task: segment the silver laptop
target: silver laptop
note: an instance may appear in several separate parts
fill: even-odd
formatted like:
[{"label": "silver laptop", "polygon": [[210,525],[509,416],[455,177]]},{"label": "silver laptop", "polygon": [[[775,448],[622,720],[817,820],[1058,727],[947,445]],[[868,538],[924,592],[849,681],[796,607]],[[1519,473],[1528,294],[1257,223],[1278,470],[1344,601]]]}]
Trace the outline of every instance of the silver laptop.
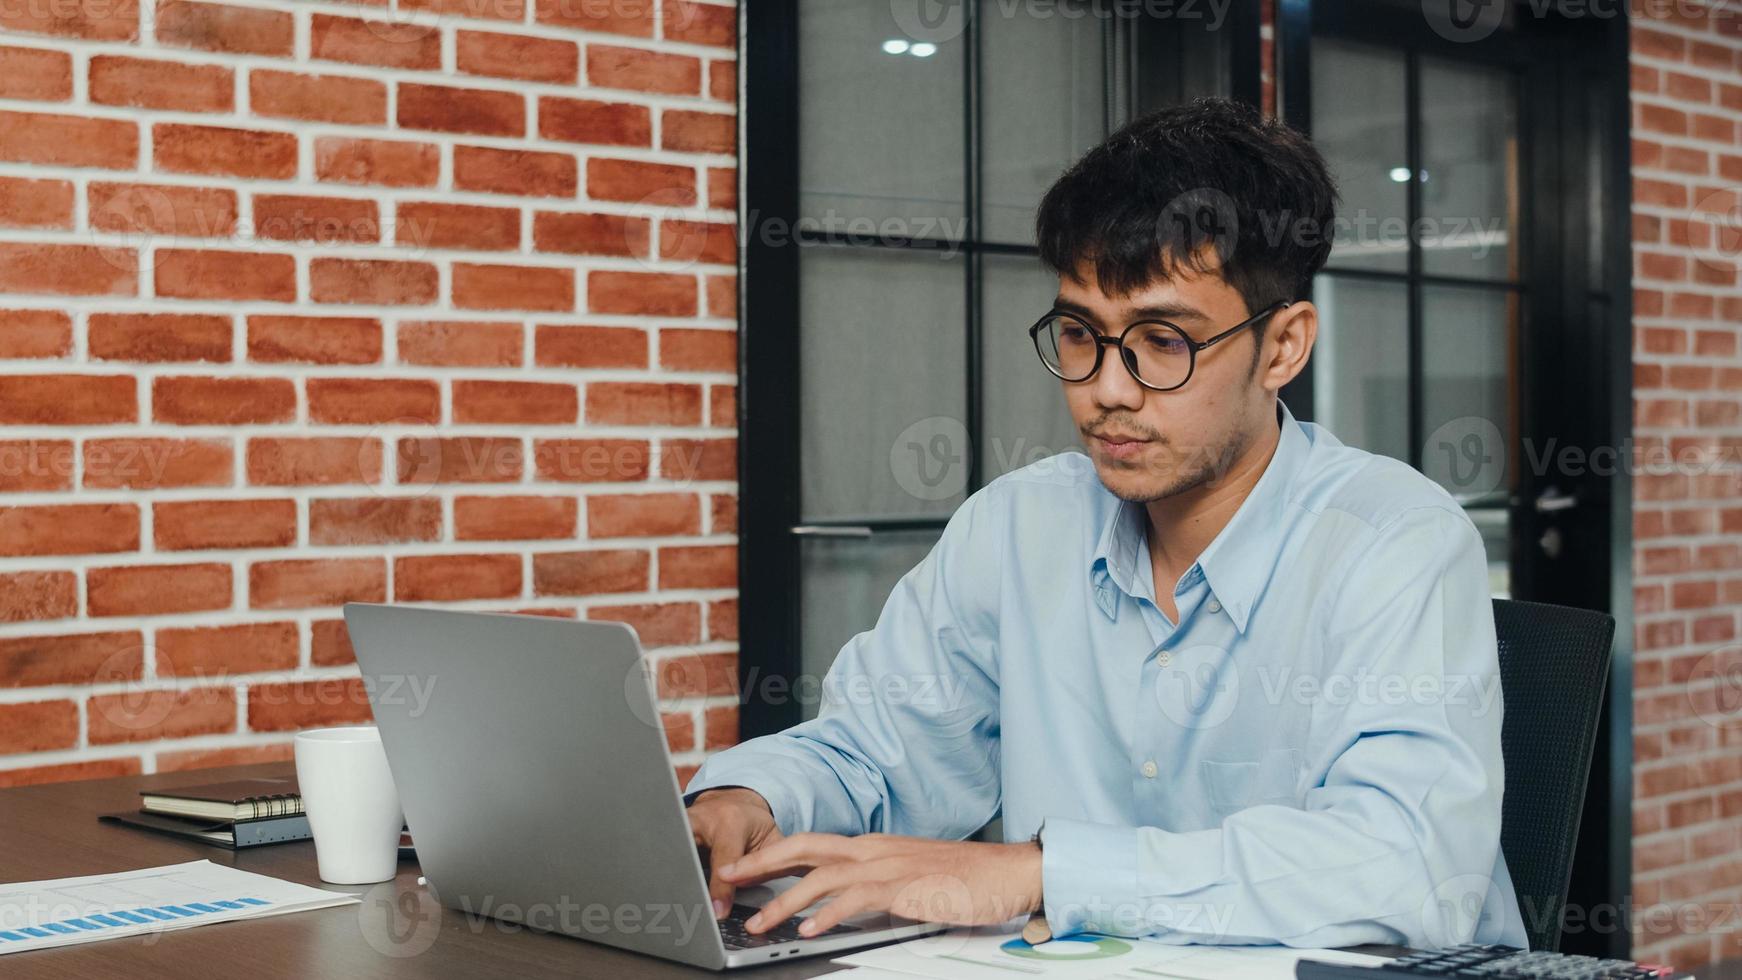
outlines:
[{"label": "silver laptop", "polygon": [[880,915],[858,916],[815,938],[798,938],[796,918],[761,936],[748,936],[742,921],[796,878],[740,891],[731,918],[716,923],[637,635],[626,624],[348,602],[344,615],[427,885],[443,906],[712,969],[742,967],[845,950],[931,933],[941,927]]}]

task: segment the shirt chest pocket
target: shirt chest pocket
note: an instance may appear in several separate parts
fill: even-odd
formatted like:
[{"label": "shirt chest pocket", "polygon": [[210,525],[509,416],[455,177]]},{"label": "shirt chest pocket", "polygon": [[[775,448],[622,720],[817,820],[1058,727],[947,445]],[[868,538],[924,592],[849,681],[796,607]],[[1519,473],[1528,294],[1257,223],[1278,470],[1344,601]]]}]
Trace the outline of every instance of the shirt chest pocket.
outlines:
[{"label": "shirt chest pocket", "polygon": [[1223,817],[1250,807],[1269,804],[1298,806],[1296,786],[1302,769],[1301,751],[1292,747],[1268,750],[1257,761],[1202,761],[1203,775],[1212,809]]}]

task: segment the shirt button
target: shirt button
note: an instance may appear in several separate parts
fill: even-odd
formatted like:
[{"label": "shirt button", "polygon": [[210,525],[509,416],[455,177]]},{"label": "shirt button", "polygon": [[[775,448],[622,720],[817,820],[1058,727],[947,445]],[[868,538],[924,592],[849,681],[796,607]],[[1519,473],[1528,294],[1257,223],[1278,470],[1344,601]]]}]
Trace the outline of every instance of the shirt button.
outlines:
[{"label": "shirt button", "polygon": [[1211,598],[1207,604],[1207,608],[1210,613],[1217,613],[1221,611],[1222,607],[1218,600]]},{"label": "shirt button", "polygon": [[1152,779],[1158,775],[1158,765],[1153,761],[1145,761],[1141,767],[1141,771],[1144,777]]},{"label": "shirt button", "polygon": [[1157,663],[1159,667],[1165,668],[1171,665],[1171,654],[1166,651],[1162,651],[1157,656]]}]

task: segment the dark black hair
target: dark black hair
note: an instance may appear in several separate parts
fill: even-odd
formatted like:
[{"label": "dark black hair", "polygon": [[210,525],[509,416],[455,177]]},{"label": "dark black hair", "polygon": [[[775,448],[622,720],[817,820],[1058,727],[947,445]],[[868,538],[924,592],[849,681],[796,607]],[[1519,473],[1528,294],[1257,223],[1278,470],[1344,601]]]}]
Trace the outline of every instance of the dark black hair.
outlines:
[{"label": "dark black hair", "polygon": [[1038,208],[1037,238],[1041,260],[1053,271],[1074,279],[1080,262],[1092,261],[1100,289],[1114,296],[1125,295],[1183,268],[1202,273],[1218,268],[1225,281],[1242,295],[1251,314],[1277,301],[1306,299],[1312,278],[1328,258],[1337,193],[1322,156],[1303,134],[1244,103],[1222,98],[1201,98],[1132,120],[1070,167],[1049,189]]}]

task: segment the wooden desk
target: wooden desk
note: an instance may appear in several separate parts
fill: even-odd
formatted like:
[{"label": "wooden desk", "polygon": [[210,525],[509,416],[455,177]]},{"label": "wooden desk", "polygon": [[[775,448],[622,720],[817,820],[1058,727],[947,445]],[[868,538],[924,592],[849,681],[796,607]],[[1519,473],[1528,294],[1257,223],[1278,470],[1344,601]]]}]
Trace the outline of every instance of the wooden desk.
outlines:
[{"label": "wooden desk", "polygon": [[[118,977],[184,980],[208,975],[266,980],[273,978],[381,978],[590,977],[647,980],[721,975],[566,937],[533,931],[441,908],[426,898],[415,862],[402,862],[395,882],[345,889],[320,884],[311,841],[232,851],[97,821],[97,814],[137,808],[139,789],[291,773],[290,762],[209,770],[95,780],[0,790],[0,881],[40,880],[119,871],[202,859],[312,886],[364,894],[364,904],[296,913],[250,922],[223,923],[160,934],[0,956],[0,973],[9,979]],[[815,977],[842,969],[823,957],[758,968],[747,975],[763,980]]]},{"label": "wooden desk", "polygon": [[[599,977],[647,980],[721,975],[562,936],[541,933],[441,908],[417,884],[416,863],[404,861],[394,882],[350,890],[320,884],[312,842],[281,844],[235,852],[97,821],[98,814],[136,808],[138,790],[238,778],[287,775],[293,771],[289,762],[87,781],[0,790],[0,881],[38,880],[106,873],[203,859],[294,882],[364,894],[363,904],[291,914],[256,921],[217,924],[173,932],[0,957],[0,973],[9,978],[86,978],[104,976],[173,980],[216,975],[260,980],[341,977],[350,980],[377,978]],[[792,980],[825,975],[843,969],[821,957],[730,973],[760,980]],[[1742,967],[1700,969],[1699,980],[1742,980]]]}]

